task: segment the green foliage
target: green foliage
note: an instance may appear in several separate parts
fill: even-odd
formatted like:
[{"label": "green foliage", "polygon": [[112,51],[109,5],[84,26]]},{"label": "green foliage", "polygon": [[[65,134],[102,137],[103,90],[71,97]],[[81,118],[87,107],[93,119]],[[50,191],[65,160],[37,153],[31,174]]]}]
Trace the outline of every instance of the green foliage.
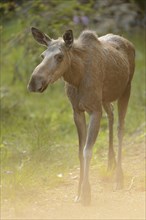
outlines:
[{"label": "green foliage", "polygon": [[[58,178],[57,175],[70,169],[77,161],[77,147],[75,147],[76,143],[74,142],[75,138],[75,130],[73,125],[72,116],[69,105],[65,97],[62,84],[60,81],[56,89],[52,88],[41,96],[37,94],[28,94],[21,85],[16,84],[10,88],[2,92],[3,96],[1,102],[2,106],[1,111],[1,124],[2,128],[1,133],[1,143],[0,147],[2,168],[1,168],[3,191],[4,196],[7,196],[15,192],[15,188],[20,191],[29,186],[30,190],[40,187],[43,183],[47,188],[62,181],[62,178]],[[56,104],[56,98],[57,97],[58,101]]]},{"label": "green foliage", "polygon": [[145,33],[142,31],[141,31],[131,35],[126,36],[133,42],[136,50],[136,54],[135,61],[136,61],[135,72],[134,77],[132,83],[132,88],[129,106],[127,117],[127,122],[126,126],[128,130],[127,131],[128,133],[132,133],[137,130],[140,125],[145,123],[145,111],[146,101],[145,97],[146,95],[145,84],[146,80],[145,67]]}]

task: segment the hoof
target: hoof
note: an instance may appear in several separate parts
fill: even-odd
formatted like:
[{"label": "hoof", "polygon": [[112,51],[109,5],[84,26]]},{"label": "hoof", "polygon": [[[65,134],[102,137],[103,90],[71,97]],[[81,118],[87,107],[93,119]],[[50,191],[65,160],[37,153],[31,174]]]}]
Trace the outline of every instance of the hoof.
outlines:
[{"label": "hoof", "polygon": [[85,183],[84,185],[83,183],[82,189],[81,198],[81,202],[83,206],[90,206],[91,202],[91,193],[90,184],[89,183]]},{"label": "hoof", "polygon": [[124,178],[122,170],[120,170],[120,171],[116,173],[116,181],[114,189],[115,191],[123,189],[124,185]]},{"label": "hoof", "polygon": [[81,200],[80,196],[76,196],[74,200],[75,203],[79,203]]},{"label": "hoof", "polygon": [[122,190],[124,187],[123,181],[119,182],[117,182],[114,187],[114,191]]},{"label": "hoof", "polygon": [[90,195],[85,195],[83,196],[82,197],[81,202],[83,206],[90,206],[91,204],[91,195],[89,196]]}]

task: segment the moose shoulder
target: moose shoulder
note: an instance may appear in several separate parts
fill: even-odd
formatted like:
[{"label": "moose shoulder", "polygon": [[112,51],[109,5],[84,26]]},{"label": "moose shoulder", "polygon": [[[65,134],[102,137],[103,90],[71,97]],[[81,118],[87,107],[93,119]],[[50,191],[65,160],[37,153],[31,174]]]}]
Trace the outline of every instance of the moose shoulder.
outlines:
[{"label": "moose shoulder", "polygon": [[[78,192],[76,200],[80,199],[84,205],[90,205],[91,193],[89,179],[89,168],[92,155],[92,149],[97,137],[100,125],[100,120],[102,116],[102,106],[108,115],[109,123],[109,141],[108,164],[108,169],[110,170],[116,167],[116,188],[120,189],[123,185],[122,156],[122,145],[124,122],[130,95],[132,76],[133,78],[135,63],[135,53],[134,46],[126,39],[117,35],[109,34],[98,38],[95,32],[87,30],[82,32],[78,38],[74,40],[72,30],[67,30],[62,37],[55,40],[51,39],[48,35],[33,27],[31,30],[34,38],[37,42],[48,48],[42,53],[43,61],[34,69],[28,85],[28,89],[33,92],[42,92],[46,89],[48,85],[53,83],[57,80],[62,77],[66,83],[66,91],[73,108],[74,115],[74,119],[77,129],[79,140],[80,177],[79,181]],[[119,145],[118,149],[117,162],[116,161],[113,146],[113,124],[114,118],[113,113],[112,102],[117,100],[118,107],[118,135]],[[86,125],[85,112],[90,113],[90,120],[88,128],[86,130]]]}]

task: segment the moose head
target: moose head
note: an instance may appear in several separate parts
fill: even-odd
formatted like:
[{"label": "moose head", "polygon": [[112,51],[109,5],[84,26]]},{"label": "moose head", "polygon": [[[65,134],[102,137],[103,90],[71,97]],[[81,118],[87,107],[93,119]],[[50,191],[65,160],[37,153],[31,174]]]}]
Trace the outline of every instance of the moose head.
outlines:
[{"label": "moose head", "polygon": [[33,36],[36,41],[41,45],[45,46],[47,49],[41,54],[42,60],[42,61],[34,70],[30,79],[28,86],[28,90],[32,92],[42,92],[46,89],[48,85],[53,83],[63,76],[64,74],[67,70],[69,63],[70,60],[68,55],[68,51],[72,48],[73,40],[73,34],[72,30],[67,30],[63,35],[63,37],[56,39],[57,40],[52,39],[46,34],[40,31],[39,29],[32,27],[31,30]]}]

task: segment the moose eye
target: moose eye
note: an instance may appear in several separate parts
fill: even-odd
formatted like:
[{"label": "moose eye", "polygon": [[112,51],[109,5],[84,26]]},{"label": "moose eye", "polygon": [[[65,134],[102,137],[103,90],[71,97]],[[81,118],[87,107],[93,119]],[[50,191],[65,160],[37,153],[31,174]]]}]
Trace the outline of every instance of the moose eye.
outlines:
[{"label": "moose eye", "polygon": [[55,55],[55,60],[56,58],[57,62],[61,62],[62,61],[64,56],[62,55],[64,54],[59,54]]}]

